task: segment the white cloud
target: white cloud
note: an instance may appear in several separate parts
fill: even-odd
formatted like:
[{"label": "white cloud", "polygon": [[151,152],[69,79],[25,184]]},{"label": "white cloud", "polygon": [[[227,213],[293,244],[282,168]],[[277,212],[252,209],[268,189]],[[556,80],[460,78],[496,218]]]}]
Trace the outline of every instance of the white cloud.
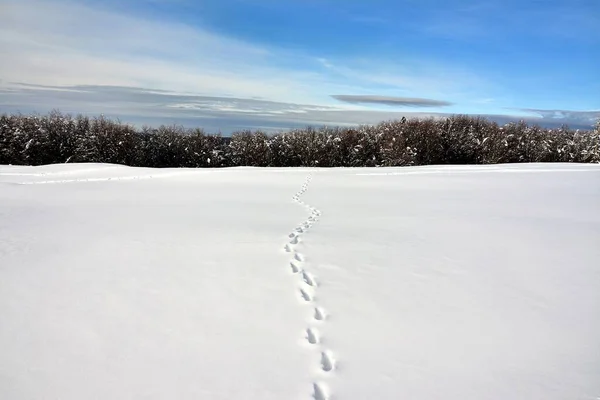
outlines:
[{"label": "white cloud", "polygon": [[293,71],[272,67],[274,56],[268,49],[173,22],[145,20],[137,17],[121,15],[73,3],[22,0],[3,3],[0,15],[0,53],[6,62],[0,63],[0,78],[6,82],[22,82],[46,85],[111,85],[144,87],[212,94],[242,96],[262,96],[275,99],[289,98],[290,94],[306,95],[302,81],[311,78],[310,73],[301,70]]},{"label": "white cloud", "polygon": [[[211,132],[220,131],[226,133],[242,129],[251,129],[280,130],[311,125],[321,125],[338,126],[362,124],[374,124],[385,120],[415,117],[443,117],[450,114],[435,112],[417,112],[393,110],[346,109],[342,107],[320,106],[242,98],[202,96],[126,87],[92,86],[78,86],[57,90],[53,87],[37,87],[33,85],[15,85],[14,89],[8,90],[0,88],[0,110],[29,112],[36,111],[44,113],[54,108],[71,113],[82,113],[95,116],[102,113],[111,118],[119,117],[122,121],[140,125],[181,124],[193,127],[202,127]],[[523,118],[529,122],[554,127],[567,124],[575,128],[589,129],[592,125],[591,116],[597,116],[598,112],[585,115],[572,112],[562,115],[563,118],[556,119],[556,110],[550,110],[552,115],[544,115],[544,109],[523,112],[527,117],[511,115],[482,115],[500,123],[505,123]],[[53,104],[50,108],[45,108],[47,104]],[[535,111],[536,116],[530,115]]]},{"label": "white cloud", "polygon": [[470,74],[444,67],[398,65],[380,60],[347,60],[319,58],[280,48],[262,46],[214,33],[202,28],[165,20],[153,20],[137,15],[123,15],[106,8],[102,9],[68,0],[5,0],[0,7],[0,53],[6,62],[0,63],[0,78],[5,82],[21,82],[45,85],[109,85],[151,88],[208,95],[240,97],[259,97],[273,100],[327,105],[334,103],[328,96],[337,93],[360,94],[372,93],[374,88],[381,95],[443,98],[450,101],[456,101],[443,95],[447,92],[458,93],[480,81]]}]

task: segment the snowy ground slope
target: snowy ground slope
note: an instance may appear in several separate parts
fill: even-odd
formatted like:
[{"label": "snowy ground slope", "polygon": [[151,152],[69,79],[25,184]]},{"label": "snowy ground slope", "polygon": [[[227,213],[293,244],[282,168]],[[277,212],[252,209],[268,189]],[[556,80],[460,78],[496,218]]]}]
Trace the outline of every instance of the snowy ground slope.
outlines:
[{"label": "snowy ground slope", "polygon": [[87,164],[32,167],[0,166],[0,399],[350,399],[462,399],[598,399],[600,395],[600,167],[595,165],[537,165],[434,167],[394,169],[292,169],[158,170]]}]

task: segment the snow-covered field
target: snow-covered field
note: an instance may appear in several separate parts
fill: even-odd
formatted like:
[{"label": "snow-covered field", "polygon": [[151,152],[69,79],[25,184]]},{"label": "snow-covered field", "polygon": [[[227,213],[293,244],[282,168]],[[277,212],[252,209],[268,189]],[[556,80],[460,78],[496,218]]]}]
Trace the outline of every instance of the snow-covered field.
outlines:
[{"label": "snow-covered field", "polygon": [[0,399],[123,400],[127,399],[318,400],[481,400],[538,399],[591,400],[600,398],[600,165],[531,165],[398,168],[394,169],[293,169],[147,170],[108,165],[58,165],[42,167],[0,166]]}]

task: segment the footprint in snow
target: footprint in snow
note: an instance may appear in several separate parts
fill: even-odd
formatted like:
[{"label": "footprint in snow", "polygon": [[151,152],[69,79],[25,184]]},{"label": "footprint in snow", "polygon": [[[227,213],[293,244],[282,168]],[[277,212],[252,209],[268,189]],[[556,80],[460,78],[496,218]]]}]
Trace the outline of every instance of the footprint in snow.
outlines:
[{"label": "footprint in snow", "polygon": [[304,290],[300,289],[300,294],[302,298],[305,302],[309,302],[312,301],[312,297],[306,292]]},{"label": "footprint in snow", "polygon": [[312,287],[317,285],[313,277],[310,276],[306,271],[302,271],[301,274],[303,281],[308,285]]},{"label": "footprint in snow", "polygon": [[313,399],[316,400],[329,400],[329,398],[326,391],[323,386],[318,384],[319,383],[314,383],[313,386]]},{"label": "footprint in snow", "polygon": [[321,355],[321,367],[323,371],[328,372],[332,371],[334,368],[334,361],[332,357],[326,352],[322,352]]},{"label": "footprint in snow", "polygon": [[297,273],[300,271],[299,267],[292,261],[291,263],[290,261],[290,265],[292,272],[292,273],[296,274]]},{"label": "footprint in snow", "polygon": [[318,335],[316,331],[310,328],[309,327],[306,331],[306,340],[311,344],[317,344],[319,343],[319,339]]},{"label": "footprint in snow", "polygon": [[314,319],[318,321],[323,321],[325,318],[325,313],[321,308],[317,307],[314,310]]}]

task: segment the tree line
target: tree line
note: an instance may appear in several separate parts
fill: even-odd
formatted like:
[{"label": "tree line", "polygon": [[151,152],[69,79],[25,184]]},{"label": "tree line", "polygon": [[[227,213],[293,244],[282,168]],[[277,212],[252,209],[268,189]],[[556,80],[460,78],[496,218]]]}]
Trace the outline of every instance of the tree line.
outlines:
[{"label": "tree line", "polygon": [[189,129],[179,126],[144,127],[140,128],[103,117],[73,116],[55,111],[45,115],[4,114],[0,116],[0,164],[27,165],[40,165],[60,163],[109,163],[143,167],[220,167],[243,166],[272,167],[297,167],[301,166],[342,167],[408,166],[442,164],[481,164],[543,162],[571,162],[600,163],[600,122],[590,131],[573,130],[566,127],[547,129],[521,122],[503,125],[478,117],[459,115],[438,119],[406,119],[356,127],[330,127],[297,129],[270,135],[261,131],[239,131],[228,137],[206,133],[201,129]]}]

